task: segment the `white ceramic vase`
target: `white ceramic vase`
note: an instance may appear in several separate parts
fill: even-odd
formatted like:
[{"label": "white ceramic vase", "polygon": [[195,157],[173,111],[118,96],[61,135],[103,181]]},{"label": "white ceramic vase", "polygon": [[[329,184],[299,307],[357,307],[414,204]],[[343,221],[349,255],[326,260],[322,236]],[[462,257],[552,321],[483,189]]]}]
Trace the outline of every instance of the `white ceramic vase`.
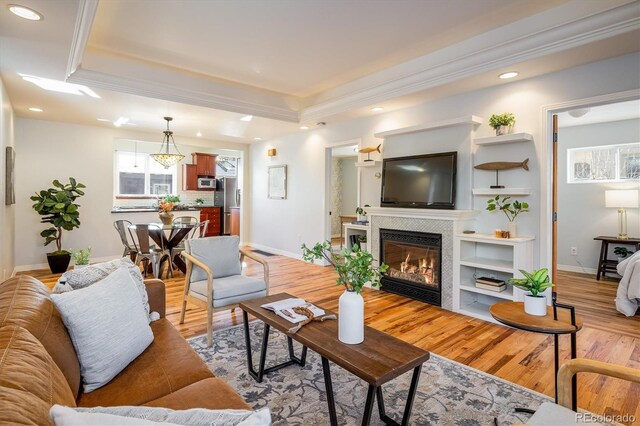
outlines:
[{"label": "white ceramic vase", "polygon": [[539,296],[535,297],[528,294],[524,296],[524,305],[525,313],[535,316],[547,316],[547,300],[545,296]]},{"label": "white ceramic vase", "polygon": [[515,238],[517,235],[517,229],[515,221],[510,221],[509,220],[507,229],[509,233],[509,238]]},{"label": "white ceramic vase", "polygon": [[338,336],[340,341],[347,344],[360,344],[364,339],[364,301],[362,296],[354,291],[345,290],[339,299]]}]

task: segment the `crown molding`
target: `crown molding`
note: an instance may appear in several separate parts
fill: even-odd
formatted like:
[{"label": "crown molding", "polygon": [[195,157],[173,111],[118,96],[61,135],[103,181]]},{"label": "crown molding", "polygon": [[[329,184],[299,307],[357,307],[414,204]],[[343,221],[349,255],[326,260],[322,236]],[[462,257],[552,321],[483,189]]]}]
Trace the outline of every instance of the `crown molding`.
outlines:
[{"label": "crown molding", "polygon": [[78,9],[70,52],[65,75],[67,78],[73,74],[81,64],[90,34],[93,23],[97,10],[98,4],[98,0],[80,0]]},{"label": "crown molding", "polygon": [[[316,102],[300,111],[301,121],[311,122],[398,97],[408,95],[526,61],[602,40],[632,31],[640,29],[640,9],[636,1],[568,21],[547,19],[560,8],[555,8],[464,41],[408,62],[398,65],[328,91],[318,97]],[[571,1],[563,10],[568,13],[573,6]],[[494,40],[507,40],[497,44]]]}]

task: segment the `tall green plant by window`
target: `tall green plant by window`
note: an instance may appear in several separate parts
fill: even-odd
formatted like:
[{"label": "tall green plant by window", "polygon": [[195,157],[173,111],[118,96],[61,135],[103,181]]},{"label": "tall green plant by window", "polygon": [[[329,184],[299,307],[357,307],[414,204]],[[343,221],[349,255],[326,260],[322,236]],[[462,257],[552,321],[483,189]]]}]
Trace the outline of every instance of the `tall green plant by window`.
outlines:
[{"label": "tall green plant by window", "polygon": [[56,253],[66,252],[62,250],[62,230],[70,231],[80,226],[79,213],[78,208],[81,206],[75,202],[77,198],[84,195],[83,189],[87,187],[83,184],[78,182],[70,176],[69,183],[64,184],[57,180],[52,181],[53,187],[41,191],[30,198],[34,202],[33,209],[42,216],[41,223],[48,223],[53,226],[44,230],[40,234],[45,240],[44,245],[46,246],[55,241],[57,249]]}]

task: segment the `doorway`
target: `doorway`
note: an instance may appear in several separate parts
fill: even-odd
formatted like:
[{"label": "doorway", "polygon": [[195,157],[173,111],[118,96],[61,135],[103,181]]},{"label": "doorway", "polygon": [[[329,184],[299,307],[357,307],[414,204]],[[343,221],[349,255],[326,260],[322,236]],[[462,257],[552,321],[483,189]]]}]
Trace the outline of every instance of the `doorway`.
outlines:
[{"label": "doorway", "polygon": [[[610,244],[605,256],[612,264],[611,270],[598,278],[598,270],[601,265],[601,237],[614,238],[618,235],[618,208],[605,201],[612,191],[622,191],[637,192],[640,185],[640,102],[637,98],[618,102],[582,104],[554,112],[552,121],[557,123],[552,160],[553,179],[552,193],[557,219],[552,227],[552,258],[553,278],[560,301],[574,305],[584,321],[593,327],[625,334],[640,338],[640,314],[629,317],[620,312],[615,301],[619,286],[627,285],[615,271],[615,265],[618,261],[613,251],[619,244]],[[629,237],[640,237],[640,218],[637,207],[627,209]],[[625,247],[634,250],[634,245]]]}]

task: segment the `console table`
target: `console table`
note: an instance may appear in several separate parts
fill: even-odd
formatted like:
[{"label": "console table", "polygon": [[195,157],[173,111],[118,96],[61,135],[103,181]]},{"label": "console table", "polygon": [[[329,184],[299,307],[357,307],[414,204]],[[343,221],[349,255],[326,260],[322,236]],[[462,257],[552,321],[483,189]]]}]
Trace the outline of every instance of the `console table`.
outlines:
[{"label": "console table", "polygon": [[609,271],[616,272],[618,261],[607,259],[608,251],[608,244],[625,245],[631,245],[635,247],[636,251],[640,249],[640,239],[636,238],[621,239],[617,237],[607,236],[598,236],[593,239],[601,241],[601,248],[598,262],[597,275],[596,279],[599,280],[601,276],[606,278],[606,272]]}]

